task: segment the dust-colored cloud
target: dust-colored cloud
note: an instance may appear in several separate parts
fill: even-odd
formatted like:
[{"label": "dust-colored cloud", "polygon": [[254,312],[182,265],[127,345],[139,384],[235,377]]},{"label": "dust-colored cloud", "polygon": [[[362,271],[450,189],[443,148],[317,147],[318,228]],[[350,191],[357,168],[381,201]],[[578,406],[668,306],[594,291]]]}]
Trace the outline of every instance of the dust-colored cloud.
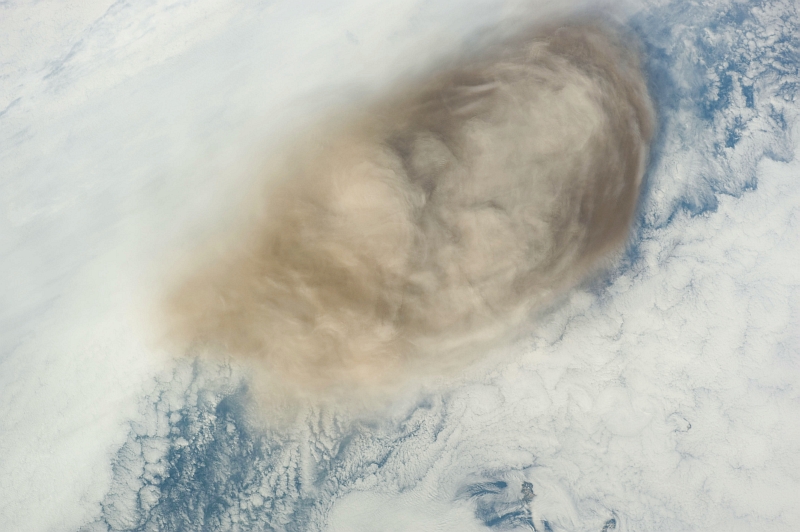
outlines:
[{"label": "dust-colored cloud", "polygon": [[259,212],[225,236],[224,252],[191,261],[166,295],[161,322],[172,344],[187,352],[241,359],[251,368],[257,390],[279,390],[330,397],[392,389],[418,375],[461,367],[489,345],[509,332],[522,318],[580,280],[601,261],[624,245],[636,204],[655,119],[635,50],[619,34],[600,25],[582,23],[542,27],[489,47],[485,52],[455,61],[444,70],[405,86],[377,102],[326,125],[289,149],[285,164],[264,178],[269,184],[257,198]]}]

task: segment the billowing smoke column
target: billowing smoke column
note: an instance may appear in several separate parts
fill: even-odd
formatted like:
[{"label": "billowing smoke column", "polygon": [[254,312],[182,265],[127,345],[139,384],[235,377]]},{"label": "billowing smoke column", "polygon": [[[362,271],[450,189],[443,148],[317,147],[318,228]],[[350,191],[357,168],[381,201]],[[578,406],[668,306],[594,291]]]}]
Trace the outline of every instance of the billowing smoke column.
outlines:
[{"label": "billowing smoke column", "polygon": [[198,263],[167,297],[165,322],[172,338],[194,352],[248,359],[256,377],[268,385],[312,393],[339,394],[358,389],[386,389],[415,375],[461,365],[508,331],[525,315],[575,283],[625,242],[636,204],[653,126],[651,105],[636,56],[616,33],[590,23],[541,29],[506,42],[401,91],[300,144],[265,196],[262,214],[248,222],[246,234],[228,236],[240,243],[215,260]]}]

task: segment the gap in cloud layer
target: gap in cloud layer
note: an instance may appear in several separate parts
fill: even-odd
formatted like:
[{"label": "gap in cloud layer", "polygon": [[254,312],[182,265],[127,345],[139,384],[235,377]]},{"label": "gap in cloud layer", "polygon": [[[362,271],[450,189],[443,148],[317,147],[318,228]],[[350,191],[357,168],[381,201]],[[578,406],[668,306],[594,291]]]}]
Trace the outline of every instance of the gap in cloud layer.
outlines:
[{"label": "gap in cloud layer", "polygon": [[644,231],[665,226],[675,214],[685,211],[695,215],[715,210],[720,194],[738,195],[757,186],[756,168],[763,157],[786,162],[794,157],[790,123],[800,91],[800,77],[797,73],[797,55],[800,50],[797,7],[790,1],[751,2],[717,1],[706,10],[684,2],[667,2],[650,9],[645,8],[631,19],[631,26],[641,38],[646,51],[644,64],[661,120],[652,155],[652,165],[645,191],[646,203],[642,206],[640,227]]}]

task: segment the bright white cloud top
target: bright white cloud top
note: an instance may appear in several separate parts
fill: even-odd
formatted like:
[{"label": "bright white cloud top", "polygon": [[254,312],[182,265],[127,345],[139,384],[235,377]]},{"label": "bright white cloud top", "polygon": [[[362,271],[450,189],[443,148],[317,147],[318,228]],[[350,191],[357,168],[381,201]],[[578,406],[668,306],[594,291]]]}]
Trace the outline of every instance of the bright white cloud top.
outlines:
[{"label": "bright white cloud top", "polygon": [[160,262],[175,245],[190,246],[237,198],[255,148],[272,147],[325,110],[391,86],[393,79],[422,68],[494,23],[532,11],[519,2],[211,2],[90,2],[75,10],[59,3],[6,3],[0,6],[0,436],[0,530],[287,530],[291,531],[552,530],[797,530],[800,526],[800,169],[798,121],[800,20],[793,1],[633,3],[617,14],[643,43],[645,64],[660,120],[640,212],[628,252],[614,271],[571,294],[533,324],[520,343],[419,398],[407,398],[379,419],[353,420],[342,412],[311,410],[294,426],[264,431],[250,423],[238,368],[175,362],[153,349],[142,322]]}]

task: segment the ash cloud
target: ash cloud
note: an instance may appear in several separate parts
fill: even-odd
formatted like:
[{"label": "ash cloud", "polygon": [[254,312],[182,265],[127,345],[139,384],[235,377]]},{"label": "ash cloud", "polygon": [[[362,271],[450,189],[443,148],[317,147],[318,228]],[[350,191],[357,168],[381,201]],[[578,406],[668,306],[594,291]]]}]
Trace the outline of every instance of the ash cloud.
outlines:
[{"label": "ash cloud", "polygon": [[653,112],[636,54],[622,36],[600,25],[579,23],[537,29],[490,47],[482,54],[465,58],[311,134],[289,151],[288,162],[264,178],[271,183],[257,196],[258,213],[225,236],[224,252],[190,261],[164,298],[162,323],[171,342],[187,352],[245,360],[259,389],[332,396],[393,389],[417,375],[461,367],[514,328],[525,316],[583,278],[624,244],[635,209],[653,127]]}]

